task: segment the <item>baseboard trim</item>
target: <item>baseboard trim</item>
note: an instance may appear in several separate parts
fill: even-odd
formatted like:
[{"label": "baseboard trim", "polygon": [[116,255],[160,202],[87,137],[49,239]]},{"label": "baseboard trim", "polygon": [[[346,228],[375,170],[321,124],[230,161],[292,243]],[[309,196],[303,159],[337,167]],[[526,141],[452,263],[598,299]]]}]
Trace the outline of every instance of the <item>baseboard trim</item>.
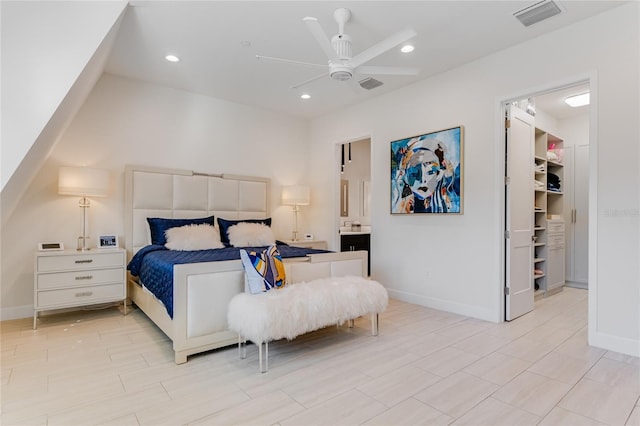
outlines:
[{"label": "baseboard trim", "polygon": [[0,308],[0,321],[12,320],[33,317],[33,305],[23,305],[23,306],[4,308]]},{"label": "baseboard trim", "polygon": [[491,310],[472,305],[468,305],[429,297],[397,290],[387,288],[390,297],[401,301],[444,311],[496,323],[502,321],[500,314]]},{"label": "baseboard trim", "polygon": [[589,333],[589,345],[608,350],[636,357],[640,357],[640,340],[636,340],[608,334],[596,331],[595,333]]}]

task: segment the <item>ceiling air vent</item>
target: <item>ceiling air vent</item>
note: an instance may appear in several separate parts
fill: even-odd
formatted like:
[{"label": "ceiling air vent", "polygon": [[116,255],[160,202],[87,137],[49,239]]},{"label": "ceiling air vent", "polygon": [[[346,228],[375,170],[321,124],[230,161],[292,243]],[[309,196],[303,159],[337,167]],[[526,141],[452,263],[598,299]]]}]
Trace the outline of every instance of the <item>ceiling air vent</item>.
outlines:
[{"label": "ceiling air vent", "polygon": [[514,16],[526,27],[527,27],[556,15],[563,11],[558,3],[551,0],[543,0],[527,7],[514,13]]},{"label": "ceiling air vent", "polygon": [[359,81],[360,86],[364,89],[369,90],[371,90],[384,84],[384,83],[380,81],[370,77],[368,77],[364,79]]}]

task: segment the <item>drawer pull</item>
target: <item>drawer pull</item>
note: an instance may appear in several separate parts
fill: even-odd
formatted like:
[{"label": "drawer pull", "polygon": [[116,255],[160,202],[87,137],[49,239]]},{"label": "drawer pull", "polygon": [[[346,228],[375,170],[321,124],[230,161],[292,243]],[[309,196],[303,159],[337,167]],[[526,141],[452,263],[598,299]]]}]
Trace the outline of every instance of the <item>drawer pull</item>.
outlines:
[{"label": "drawer pull", "polygon": [[81,292],[75,293],[75,297],[87,297],[92,295],[94,293],[91,291],[84,291],[86,292]]},{"label": "drawer pull", "polygon": [[84,260],[76,260],[75,263],[77,264],[92,263],[93,261],[93,259],[86,259]]},{"label": "drawer pull", "polygon": [[94,277],[91,275],[87,275],[85,276],[77,276],[76,275],[75,280],[90,280]]}]

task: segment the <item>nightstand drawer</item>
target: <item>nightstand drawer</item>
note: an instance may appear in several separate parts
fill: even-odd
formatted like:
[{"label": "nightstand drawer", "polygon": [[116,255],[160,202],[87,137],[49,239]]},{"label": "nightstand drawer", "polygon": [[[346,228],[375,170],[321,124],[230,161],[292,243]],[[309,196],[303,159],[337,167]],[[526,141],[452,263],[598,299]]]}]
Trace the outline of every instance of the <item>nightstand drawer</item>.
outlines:
[{"label": "nightstand drawer", "polygon": [[124,290],[124,286],[120,283],[115,284],[101,285],[45,291],[38,292],[37,297],[37,304],[40,308],[85,305],[93,303],[98,303],[103,301],[120,300],[125,297]]},{"label": "nightstand drawer", "polygon": [[37,278],[38,281],[37,286],[38,290],[64,287],[83,286],[105,283],[109,283],[122,282],[125,277],[123,268],[115,268],[113,269],[104,269],[64,272],[40,274]]},{"label": "nightstand drawer", "polygon": [[84,270],[92,268],[119,267],[123,265],[124,260],[122,252],[118,251],[119,252],[107,253],[79,254],[59,256],[54,255],[50,256],[40,256],[37,260],[37,270],[39,273],[44,272],[73,270]]}]

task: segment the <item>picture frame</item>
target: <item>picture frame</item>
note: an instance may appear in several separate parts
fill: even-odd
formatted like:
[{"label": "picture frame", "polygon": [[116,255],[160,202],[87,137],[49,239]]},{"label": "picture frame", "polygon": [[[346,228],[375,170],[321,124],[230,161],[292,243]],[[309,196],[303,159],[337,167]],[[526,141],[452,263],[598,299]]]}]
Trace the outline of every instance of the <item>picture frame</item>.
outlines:
[{"label": "picture frame", "polygon": [[118,248],[119,246],[118,236],[116,235],[100,235],[98,238],[98,243],[97,248],[101,249]]},{"label": "picture frame", "polygon": [[64,250],[64,246],[62,242],[40,242],[42,243],[38,243],[38,250],[41,251],[62,251]]},{"label": "picture frame", "polygon": [[459,126],[400,139],[391,142],[390,175],[390,206],[391,214],[416,214],[421,213],[444,214],[463,214],[463,158],[464,126]]}]

